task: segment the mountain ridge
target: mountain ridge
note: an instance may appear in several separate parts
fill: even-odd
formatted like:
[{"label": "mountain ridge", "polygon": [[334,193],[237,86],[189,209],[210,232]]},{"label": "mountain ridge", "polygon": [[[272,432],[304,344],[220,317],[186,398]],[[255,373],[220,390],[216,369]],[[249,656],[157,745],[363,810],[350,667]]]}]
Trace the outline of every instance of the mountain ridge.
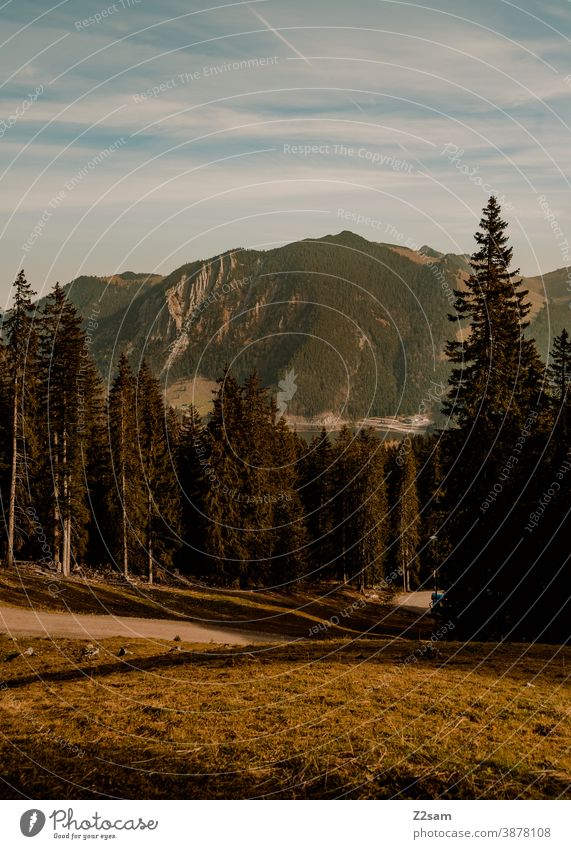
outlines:
[{"label": "mountain ridge", "polygon": [[[454,289],[461,288],[470,270],[467,254],[445,254],[425,245],[419,251],[400,245],[371,241],[346,229],[337,234],[305,239],[261,251],[241,247],[184,264],[165,275],[129,272],[103,277],[80,277],[65,286],[67,292],[85,318],[96,301],[99,308],[98,330],[91,332],[93,355],[104,377],[113,371],[119,351],[124,350],[135,365],[144,356],[166,387],[184,379],[216,380],[228,363],[241,379],[255,367],[264,383],[276,389],[282,376],[293,369],[299,380],[288,410],[292,416],[312,417],[330,413],[344,419],[416,414],[432,382],[443,382],[449,373],[443,346],[457,331],[447,318],[454,299]],[[545,356],[549,339],[567,317],[563,302],[569,286],[566,268],[524,280],[532,305],[530,335],[539,330],[539,346]]]}]

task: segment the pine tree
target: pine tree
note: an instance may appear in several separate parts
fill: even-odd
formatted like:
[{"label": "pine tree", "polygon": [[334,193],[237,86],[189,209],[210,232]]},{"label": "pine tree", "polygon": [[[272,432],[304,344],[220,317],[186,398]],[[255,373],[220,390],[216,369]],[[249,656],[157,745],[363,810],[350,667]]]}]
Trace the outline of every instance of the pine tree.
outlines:
[{"label": "pine tree", "polygon": [[89,516],[87,485],[87,469],[91,446],[88,437],[100,388],[87,348],[81,316],[58,282],[46,301],[41,318],[40,370],[42,391],[41,419],[42,423],[44,502],[44,523],[51,531],[53,559],[57,569],[67,576],[71,574],[71,562],[84,556],[88,544],[87,531]]},{"label": "pine tree", "polygon": [[414,441],[413,445],[417,451],[418,464],[421,468],[417,477],[419,501],[421,505],[420,513],[424,532],[424,543],[420,550],[419,555],[417,579],[420,584],[434,587],[439,580],[438,570],[440,565],[446,558],[450,552],[448,537],[448,528],[445,521],[446,517],[445,503],[446,497],[446,487],[442,454],[442,442],[441,435],[425,437]]},{"label": "pine tree", "polygon": [[[457,425],[443,436],[442,443],[447,482],[443,506],[447,514],[446,529],[450,550],[439,571],[447,588],[444,608],[456,623],[459,635],[472,640],[476,635],[500,637],[509,630],[504,601],[521,581],[521,558],[512,559],[510,543],[522,531],[521,518],[530,495],[530,471],[536,450],[541,454],[541,441],[548,417],[543,387],[543,368],[534,341],[524,337],[529,306],[517,272],[510,271],[512,252],[499,206],[493,196],[484,211],[476,241],[478,248],[471,260],[473,271],[465,292],[456,292],[456,318],[468,318],[471,326],[463,330],[464,340],[449,343],[446,352],[454,365],[445,410]],[[522,432],[526,431],[526,457],[513,454]],[[534,420],[531,432],[526,430],[526,421]]]},{"label": "pine tree", "polygon": [[12,377],[5,345],[0,345],[0,500],[2,515],[0,539],[0,554],[2,558],[7,557],[7,538],[9,497],[12,461],[12,423],[13,409],[11,395]]},{"label": "pine tree", "polygon": [[348,519],[354,509],[349,488],[349,483],[352,478],[352,448],[353,436],[347,425],[343,425],[334,447],[334,463],[331,470],[329,487],[331,495],[331,529],[330,536],[333,555],[331,562],[332,577],[343,584],[347,584],[353,576],[351,572],[351,560],[349,550],[351,545],[350,530]]},{"label": "pine tree", "polygon": [[[135,377],[126,357],[123,353],[119,360],[117,373],[109,393],[107,417],[113,479],[113,486],[110,493],[110,525],[107,532],[113,535],[110,547],[119,561],[125,578],[129,579],[131,558],[139,553],[145,536],[145,518],[147,514],[148,504],[137,445],[137,425],[135,411]],[[114,544],[116,529],[119,533],[118,545]]]},{"label": "pine tree", "polygon": [[241,388],[227,369],[218,381],[218,390],[214,400],[213,408],[207,428],[208,462],[205,471],[204,514],[205,518],[204,541],[205,567],[208,577],[216,583],[231,585],[247,582],[247,561],[248,551],[242,531],[240,498],[242,487],[242,474],[236,449],[239,451],[241,424],[243,420],[243,402]]},{"label": "pine tree", "polygon": [[8,496],[7,567],[14,567],[17,530],[17,521],[20,520],[21,526],[26,522],[27,508],[31,509],[29,496],[31,481],[34,471],[34,430],[37,424],[37,334],[35,324],[35,310],[32,300],[34,294],[22,270],[15,281],[13,305],[8,318],[4,324],[4,334],[6,341],[6,359],[10,375],[9,382],[11,432],[9,488]]},{"label": "pine tree", "polygon": [[493,195],[483,211],[480,228],[475,237],[479,249],[470,258],[473,272],[466,284],[466,290],[456,290],[455,315],[449,316],[452,321],[470,320],[470,331],[463,330],[461,339],[448,342],[446,350],[447,357],[454,365],[449,382],[449,391],[443,413],[452,417],[460,428],[468,430],[475,426],[479,432],[489,435],[497,433],[508,423],[522,424],[532,403],[537,403],[540,393],[541,365],[534,341],[523,338],[530,306],[526,299],[528,293],[517,278],[520,270],[509,271],[513,253],[506,234],[507,223],[502,219],[500,207]]},{"label": "pine tree", "polygon": [[332,519],[331,489],[334,455],[327,431],[323,428],[319,435],[315,436],[302,456],[300,463],[300,492],[303,502],[309,543],[308,554],[311,567],[311,574],[314,579],[321,580],[330,577],[330,564],[332,557],[331,539]]},{"label": "pine tree", "polygon": [[420,508],[417,490],[417,465],[414,453],[411,449],[404,455],[400,469],[399,479],[397,489],[397,501],[395,509],[396,541],[396,557],[399,568],[402,572],[404,592],[408,592],[411,588],[411,576],[415,574],[418,568],[416,559],[420,541]]},{"label": "pine tree", "polygon": [[285,419],[281,418],[274,424],[272,438],[273,467],[270,473],[273,535],[271,577],[273,585],[281,585],[294,582],[303,576],[307,567],[307,547],[308,539],[304,511],[299,490],[298,448],[295,436],[287,425]]},{"label": "pine tree", "polygon": [[79,404],[79,415],[78,432],[85,479],[88,513],[86,531],[87,535],[84,557],[87,564],[97,565],[108,561],[109,549],[105,536],[109,505],[109,494],[113,489],[113,479],[110,447],[107,430],[106,413],[106,401],[103,384],[89,351],[88,339],[86,338],[76,381]]},{"label": "pine tree", "polygon": [[274,426],[275,412],[266,388],[261,385],[258,375],[254,372],[246,379],[242,388],[241,417],[232,433],[228,432],[229,442],[228,446],[236,462],[241,481],[239,505],[240,509],[240,527],[248,562],[243,563],[242,585],[268,585],[271,580],[272,565],[270,559],[272,548],[273,509],[272,498],[276,484],[274,470]]},{"label": "pine tree", "polygon": [[169,425],[169,415],[164,403],[159,384],[147,364],[143,362],[138,373],[136,384],[137,443],[142,474],[146,491],[145,534],[146,571],[149,584],[154,582],[156,562],[168,568],[172,565],[173,554],[177,544],[179,528],[179,506],[175,459],[176,446],[170,442],[176,440],[176,425],[172,417]]},{"label": "pine tree", "polygon": [[385,477],[385,454],[383,446],[371,431],[364,431],[355,437],[345,425],[335,446],[335,461],[331,473],[332,509],[332,527],[330,535],[334,554],[333,567],[336,578],[344,583],[353,583],[361,590],[379,580],[384,575],[388,522]]},{"label": "pine tree", "polygon": [[182,544],[177,554],[177,565],[183,573],[203,577],[205,567],[203,550],[205,529],[205,501],[206,487],[205,470],[209,460],[209,445],[206,433],[197,409],[192,404],[184,415],[180,431],[177,454],[177,464],[178,480],[181,496],[181,538]]},{"label": "pine tree", "polygon": [[347,455],[349,477],[346,482],[346,492],[349,511],[345,521],[349,547],[346,553],[346,569],[352,582],[363,592],[366,586],[373,584],[383,575],[386,534],[386,506],[384,472],[384,450],[381,443],[371,430],[359,432],[352,442]]},{"label": "pine tree", "polygon": [[563,329],[560,335],[555,337],[552,350],[550,353],[551,363],[548,369],[548,376],[550,381],[553,403],[554,407],[559,411],[563,411],[566,404],[569,403],[568,392],[571,381],[571,342],[567,330]]}]

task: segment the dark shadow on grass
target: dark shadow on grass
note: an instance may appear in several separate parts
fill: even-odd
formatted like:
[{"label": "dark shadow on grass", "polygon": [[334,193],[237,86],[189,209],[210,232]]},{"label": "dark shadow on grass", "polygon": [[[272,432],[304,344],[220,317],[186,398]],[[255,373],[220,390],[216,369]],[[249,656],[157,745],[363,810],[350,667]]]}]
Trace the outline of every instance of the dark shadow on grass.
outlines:
[{"label": "dark shadow on grass", "polygon": [[564,775],[524,769],[509,776],[509,783],[504,784],[501,768],[486,774],[476,769],[465,774],[444,770],[437,764],[423,772],[413,772],[410,766],[391,767],[372,776],[359,762],[331,769],[319,763],[307,763],[300,756],[246,770],[233,768],[231,760],[214,763],[198,754],[183,756],[160,752],[143,744],[137,747],[98,744],[82,759],[66,757],[57,746],[30,747],[24,752],[3,743],[1,750],[3,766],[4,799],[62,799],[250,799],[261,798],[284,799],[462,799],[569,798],[569,784]]}]

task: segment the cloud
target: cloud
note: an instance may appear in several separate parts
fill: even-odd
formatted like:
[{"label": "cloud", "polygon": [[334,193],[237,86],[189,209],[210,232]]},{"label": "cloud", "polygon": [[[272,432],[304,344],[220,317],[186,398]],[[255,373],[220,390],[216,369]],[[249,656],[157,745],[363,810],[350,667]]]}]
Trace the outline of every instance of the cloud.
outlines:
[{"label": "cloud", "polygon": [[[564,222],[571,212],[568,178],[569,121],[568,41],[553,3],[539,9],[530,0],[522,11],[510,3],[432,0],[428,3],[364,0],[353,7],[339,0],[311,4],[267,2],[234,3],[190,11],[180,0],[118,8],[117,12],[78,31],[76,23],[97,12],[90,0],[59,4],[29,27],[38,14],[37,3],[23,0],[4,8],[3,38],[11,39],[0,53],[3,105],[0,227],[9,273],[18,271],[23,240],[52,198],[84,164],[122,136],[127,142],[66,196],[25,263],[31,276],[51,273],[68,280],[88,256],[94,268],[108,268],[109,259],[133,250],[133,263],[140,267],[206,255],[232,245],[322,235],[340,205],[382,220],[416,240],[467,250],[486,193],[464,171],[474,172],[512,203],[518,262],[554,267],[560,258],[537,207],[536,194],[548,193]],[[302,156],[284,153],[284,145],[353,147],[354,154],[319,153]],[[9,120],[35,85],[42,85],[45,93],[12,124]],[[458,163],[441,154],[446,143],[463,151]],[[383,166],[358,154],[359,149],[382,158]]]}]

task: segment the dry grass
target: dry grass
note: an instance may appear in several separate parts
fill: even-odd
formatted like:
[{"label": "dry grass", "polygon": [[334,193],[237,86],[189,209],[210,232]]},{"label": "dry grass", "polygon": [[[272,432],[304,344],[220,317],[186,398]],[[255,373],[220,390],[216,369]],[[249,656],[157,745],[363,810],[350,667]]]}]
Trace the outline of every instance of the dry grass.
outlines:
[{"label": "dry grass", "polygon": [[[149,641],[123,643],[130,653],[118,658],[120,640],[103,640],[97,660],[86,659],[82,641],[12,640],[3,636],[0,641],[4,795],[8,797],[57,798],[110,797],[133,798],[334,798],[568,798],[571,778],[568,675],[571,651],[550,646],[440,644],[436,658],[423,654],[417,663],[405,663],[419,643],[400,639],[333,639],[241,650]],[[21,656],[31,646],[35,654]]]}]

